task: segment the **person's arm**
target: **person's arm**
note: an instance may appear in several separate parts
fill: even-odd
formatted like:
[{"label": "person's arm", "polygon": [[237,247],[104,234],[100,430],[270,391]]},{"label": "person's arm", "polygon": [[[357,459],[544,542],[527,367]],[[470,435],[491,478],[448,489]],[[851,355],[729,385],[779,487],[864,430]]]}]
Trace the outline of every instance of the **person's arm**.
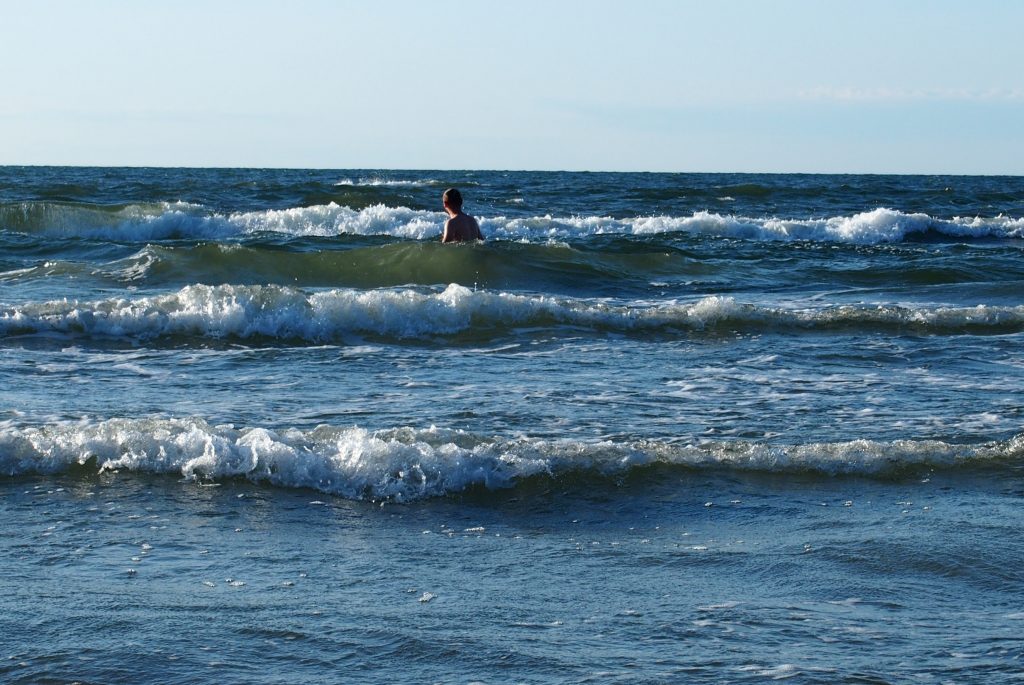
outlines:
[{"label": "person's arm", "polygon": [[442,234],[441,241],[443,243],[449,242],[449,226],[451,219],[445,220],[445,222]]}]

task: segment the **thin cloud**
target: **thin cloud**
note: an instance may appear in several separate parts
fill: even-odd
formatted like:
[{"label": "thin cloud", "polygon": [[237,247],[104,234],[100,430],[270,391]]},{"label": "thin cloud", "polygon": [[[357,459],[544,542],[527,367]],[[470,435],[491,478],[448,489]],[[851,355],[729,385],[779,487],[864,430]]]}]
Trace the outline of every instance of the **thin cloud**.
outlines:
[{"label": "thin cloud", "polygon": [[958,89],[865,88],[824,86],[799,91],[798,96],[803,100],[849,103],[870,103],[938,101],[953,102],[1005,103],[1015,103],[1024,102],[1024,90],[999,88],[985,89]]}]

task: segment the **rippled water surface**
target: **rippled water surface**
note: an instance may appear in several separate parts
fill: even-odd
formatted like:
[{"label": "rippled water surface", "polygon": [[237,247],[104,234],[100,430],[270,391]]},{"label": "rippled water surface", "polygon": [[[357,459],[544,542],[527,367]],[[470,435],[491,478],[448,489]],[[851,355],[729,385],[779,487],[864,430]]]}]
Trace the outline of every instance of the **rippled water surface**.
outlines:
[{"label": "rippled water surface", "polygon": [[[0,678],[7,682],[739,682],[1019,682],[1024,663],[1022,495],[1024,491],[1024,179],[1009,177],[955,177],[35,168],[4,167],[0,172],[0,569],[7,581],[0,599]],[[440,193],[458,185],[488,240],[481,244],[441,246]]]}]

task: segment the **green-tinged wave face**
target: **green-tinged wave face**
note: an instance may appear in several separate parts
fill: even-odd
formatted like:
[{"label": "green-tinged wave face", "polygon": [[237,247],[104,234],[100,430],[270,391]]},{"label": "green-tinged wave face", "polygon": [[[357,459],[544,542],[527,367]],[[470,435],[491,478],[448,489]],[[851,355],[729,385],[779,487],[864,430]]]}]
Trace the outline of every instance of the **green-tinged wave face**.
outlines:
[{"label": "green-tinged wave face", "polygon": [[50,298],[48,286],[70,277],[85,287],[175,289],[191,285],[278,285],[305,288],[385,288],[405,286],[444,286],[451,283],[494,291],[645,300],[652,298],[689,298],[712,294],[759,300],[766,291],[797,292],[813,283],[830,283],[836,300],[854,304],[868,291],[896,301],[937,288],[950,295],[969,288],[980,298],[972,304],[1014,305],[1024,270],[1018,247],[962,244],[937,250],[919,244],[861,245],[758,243],[689,235],[599,236],[582,243],[497,241],[446,247],[433,240],[399,240],[386,236],[305,237],[282,240],[265,234],[242,241],[184,240],[155,242],[143,245],[46,238],[43,242],[18,235],[0,237],[8,257],[0,259],[0,283],[26,290],[34,300]]},{"label": "green-tinged wave face", "polygon": [[[367,244],[365,240],[324,250],[322,245],[296,251],[269,245],[229,245],[210,242],[194,246],[151,246],[119,265],[138,282],[154,285],[189,283],[290,283],[298,286],[374,288],[413,284],[428,285],[454,283],[493,289],[531,288],[561,292],[647,287],[651,278],[679,276],[686,268],[687,257],[671,252],[635,248],[612,252],[585,251],[567,245],[493,244],[446,246],[435,243],[408,242]],[[707,270],[691,260],[690,270],[697,273]]]}]

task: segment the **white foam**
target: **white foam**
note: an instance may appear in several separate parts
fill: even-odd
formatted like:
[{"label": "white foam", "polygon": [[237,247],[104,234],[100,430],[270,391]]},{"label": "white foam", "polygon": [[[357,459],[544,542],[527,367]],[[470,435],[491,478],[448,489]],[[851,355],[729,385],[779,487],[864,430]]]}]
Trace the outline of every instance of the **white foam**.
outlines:
[{"label": "white foam", "polygon": [[848,305],[811,308],[779,308],[740,303],[730,297],[712,296],[693,301],[631,302],[593,298],[572,298],[473,290],[453,283],[441,291],[405,289],[307,291],[282,286],[190,285],[176,292],[155,296],[88,301],[66,300],[0,307],[0,335],[51,334],[141,338],[181,335],[220,338],[261,336],[317,342],[343,340],[350,335],[377,335],[400,339],[422,339],[471,331],[483,335],[525,325],[539,327],[567,325],[598,330],[631,331],[698,331],[710,328],[812,330],[836,325],[862,328],[909,327],[938,332],[976,327],[995,327],[1011,331],[1024,328],[1024,306],[916,307],[893,305]]},{"label": "white foam", "polygon": [[593,216],[557,218],[549,216],[522,219],[498,217],[481,219],[481,227],[486,236],[514,240],[527,240],[539,238],[550,240],[571,240],[593,235],[621,234],[626,235],[650,235],[674,233],[686,233],[765,241],[812,241],[857,244],[873,244],[899,242],[912,235],[932,232],[957,238],[1024,238],[1024,220],[1000,216],[993,218],[970,217],[941,220],[925,214],[908,214],[885,208],[854,215],[820,219],[753,218],[702,211],[689,216],[660,216],[619,219]]},{"label": "white foam", "polygon": [[300,236],[376,235],[388,235],[401,238],[421,240],[441,236],[445,218],[443,213],[409,209],[404,207],[392,208],[379,204],[357,210],[331,203],[326,205],[278,210],[270,210],[233,214],[226,218],[227,222],[236,228],[237,233],[249,234],[263,232],[274,232]]},{"label": "white foam", "polygon": [[435,185],[439,185],[440,181],[433,179],[409,180],[402,180],[373,177],[362,177],[355,181],[349,178],[345,178],[335,182],[334,186],[362,186],[377,187],[381,186],[386,187],[423,187]]},{"label": "white foam", "polygon": [[[231,240],[262,232],[282,233],[295,236],[384,235],[414,239],[440,236],[445,217],[443,213],[375,205],[357,211],[334,203],[298,208],[231,213],[212,212],[201,205],[181,202],[148,205],[133,205],[115,212],[57,204],[24,206],[16,221],[8,221],[7,231],[12,226],[28,227],[29,232],[125,242],[144,242],[169,239],[198,239]],[[18,208],[8,207],[4,210],[9,215]]]},{"label": "white foam", "polygon": [[[637,236],[682,233],[766,241],[815,241],[870,245],[903,241],[909,236],[931,232],[956,238],[1024,238],[1024,219],[1003,216],[939,219],[923,214],[880,208],[855,215],[816,219],[756,218],[700,211],[688,216],[660,216],[617,218],[595,215],[559,217],[549,215],[529,217],[478,216],[483,234],[490,240],[539,242],[580,240],[599,235]],[[357,210],[334,203],[305,207],[223,214],[212,212],[200,205],[178,202],[153,205],[135,205],[113,212],[63,205],[37,205],[23,209],[26,216],[18,225],[32,225],[37,232],[130,242],[142,242],[166,239],[234,239],[265,232],[302,236],[383,235],[416,240],[436,239],[441,233],[445,218],[444,213],[377,204]],[[412,184],[425,182],[379,180],[378,184]]]},{"label": "white foam", "polygon": [[436,428],[419,430],[406,427],[372,433],[364,429],[321,426],[310,431],[213,425],[199,419],[170,419],[150,418],[61,423],[38,426],[5,426],[0,429],[0,471],[12,475],[36,472],[53,473],[94,460],[98,469],[174,474],[199,482],[237,476],[287,487],[313,488],[330,494],[357,499],[407,501],[459,492],[474,485],[494,489],[511,487],[520,479],[535,476],[558,477],[585,470],[615,477],[635,467],[654,463],[776,472],[812,471],[827,474],[876,474],[911,465],[947,466],[990,460],[1024,458],[1024,433],[1006,442],[959,446],[937,441],[857,441],[783,446],[741,442],[682,445],[664,442],[586,442],[573,440],[507,439]]}]

